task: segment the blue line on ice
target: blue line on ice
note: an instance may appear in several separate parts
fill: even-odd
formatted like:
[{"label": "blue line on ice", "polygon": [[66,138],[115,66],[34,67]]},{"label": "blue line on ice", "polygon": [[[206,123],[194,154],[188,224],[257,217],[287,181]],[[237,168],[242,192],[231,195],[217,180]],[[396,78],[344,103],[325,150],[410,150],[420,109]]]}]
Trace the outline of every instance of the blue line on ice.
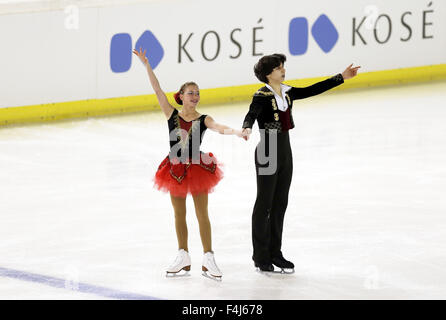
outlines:
[{"label": "blue line on ice", "polygon": [[0,276],[17,279],[30,282],[39,283],[53,287],[58,288],[68,289],[73,291],[92,294],[114,299],[133,300],[160,300],[159,298],[133,293],[92,285],[84,283],[77,283],[75,289],[67,288],[66,279],[57,278],[28,272],[11,269],[0,267]]}]

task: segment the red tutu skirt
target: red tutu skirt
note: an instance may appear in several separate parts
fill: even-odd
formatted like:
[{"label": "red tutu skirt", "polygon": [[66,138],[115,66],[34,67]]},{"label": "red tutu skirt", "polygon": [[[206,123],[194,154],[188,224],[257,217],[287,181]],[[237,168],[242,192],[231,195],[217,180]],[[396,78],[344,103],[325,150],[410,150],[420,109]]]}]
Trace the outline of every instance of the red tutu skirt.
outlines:
[{"label": "red tutu skirt", "polygon": [[176,159],[170,160],[168,155],[160,164],[154,178],[154,187],[163,192],[168,192],[172,195],[178,197],[185,197],[189,194],[194,195],[202,193],[211,193],[214,189],[214,188],[223,177],[223,172],[220,168],[221,164],[216,162],[217,160],[212,153],[201,153],[200,163],[195,163],[189,162],[183,163]]}]

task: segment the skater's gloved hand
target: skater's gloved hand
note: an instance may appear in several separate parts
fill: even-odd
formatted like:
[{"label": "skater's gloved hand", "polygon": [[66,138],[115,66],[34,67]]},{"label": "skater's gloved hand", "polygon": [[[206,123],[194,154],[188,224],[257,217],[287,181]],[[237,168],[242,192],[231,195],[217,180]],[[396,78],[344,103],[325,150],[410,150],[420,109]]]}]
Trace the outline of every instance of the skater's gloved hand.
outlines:
[{"label": "skater's gloved hand", "polygon": [[344,80],[352,78],[357,75],[357,71],[360,67],[361,66],[353,67],[352,69],[353,62],[351,65],[346,68],[342,74]]}]

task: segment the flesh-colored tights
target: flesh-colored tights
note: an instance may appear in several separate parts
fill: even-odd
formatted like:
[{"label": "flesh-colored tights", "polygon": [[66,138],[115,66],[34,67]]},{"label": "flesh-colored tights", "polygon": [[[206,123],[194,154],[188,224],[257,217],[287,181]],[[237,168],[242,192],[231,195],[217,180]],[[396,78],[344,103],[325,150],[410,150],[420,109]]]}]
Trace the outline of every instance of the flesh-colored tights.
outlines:
[{"label": "flesh-colored tights", "polygon": [[[198,220],[200,235],[204,253],[212,251],[211,234],[211,227],[208,215],[208,193],[194,195],[193,198],[196,214]],[[176,197],[171,194],[171,201],[174,209],[175,217],[175,225],[179,248],[188,251],[188,232],[186,220],[186,198]]]}]

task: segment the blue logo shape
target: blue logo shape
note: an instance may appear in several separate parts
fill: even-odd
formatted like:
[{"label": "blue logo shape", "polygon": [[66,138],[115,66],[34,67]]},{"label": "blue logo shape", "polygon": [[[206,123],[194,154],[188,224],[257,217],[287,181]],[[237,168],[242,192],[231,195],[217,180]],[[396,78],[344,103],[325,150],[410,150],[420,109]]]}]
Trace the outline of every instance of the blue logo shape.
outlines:
[{"label": "blue logo shape", "polygon": [[147,30],[140,37],[137,41],[135,45],[135,49],[139,51],[140,46],[142,49],[142,51],[147,50],[146,54],[151,67],[155,69],[162,59],[164,55],[164,50],[160,43],[151,31]]},{"label": "blue logo shape", "polygon": [[116,34],[112,37],[110,48],[110,66],[113,72],[119,73],[120,72],[124,72],[128,71],[131,65],[132,43],[131,36],[126,33],[122,33]]},{"label": "blue logo shape", "polygon": [[335,45],[339,37],[339,35],[336,29],[333,24],[330,20],[326,15],[322,14],[316,21],[313,25],[311,32],[312,32],[313,37],[321,49],[327,54]]},{"label": "blue logo shape", "polygon": [[[114,35],[111,40],[110,51],[110,66],[112,71],[116,73],[120,73],[128,71],[130,69],[133,55],[132,50],[132,37],[127,33],[120,33]],[[134,48],[139,51],[140,46],[142,51],[146,50],[146,55],[152,68],[155,69],[162,59],[164,55],[164,50],[160,43],[151,31],[147,30],[138,38]]]},{"label": "blue logo shape", "polygon": [[[328,17],[324,13],[318,17],[311,29],[311,34],[320,48],[326,53],[330,52],[337,42],[339,37],[338,31]],[[291,20],[289,26],[289,33],[288,38],[289,46],[289,50],[292,55],[302,55],[306,53],[308,48],[309,35],[308,28],[308,22],[306,18],[302,17],[298,17]]]},{"label": "blue logo shape", "polygon": [[307,52],[308,46],[308,22],[306,18],[302,17],[298,17],[291,20],[289,26],[289,50],[292,55],[302,55]]}]

